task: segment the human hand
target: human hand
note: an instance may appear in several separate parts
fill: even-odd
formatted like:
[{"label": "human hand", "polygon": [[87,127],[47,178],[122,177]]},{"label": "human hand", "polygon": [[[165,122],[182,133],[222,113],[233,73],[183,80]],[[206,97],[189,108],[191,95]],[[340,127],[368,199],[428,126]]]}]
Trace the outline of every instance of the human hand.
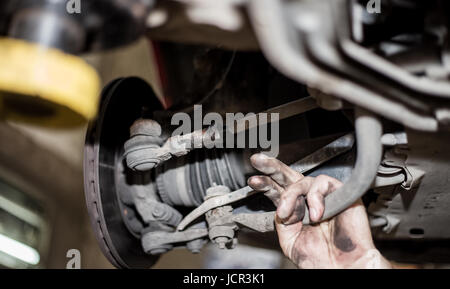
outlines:
[{"label": "human hand", "polygon": [[317,177],[306,177],[292,169],[277,159],[268,157],[262,154],[256,154],[251,157],[251,162],[254,167],[265,175],[251,177],[248,181],[249,186],[258,191],[264,192],[274,203],[277,207],[275,222],[281,248],[286,256],[292,260],[299,268],[392,268],[389,262],[381,256],[374,246],[365,207],[360,200],[334,218],[316,224],[305,226],[301,223],[307,204],[311,222],[319,222],[324,214],[324,197],[342,186],[341,182],[324,174]]}]

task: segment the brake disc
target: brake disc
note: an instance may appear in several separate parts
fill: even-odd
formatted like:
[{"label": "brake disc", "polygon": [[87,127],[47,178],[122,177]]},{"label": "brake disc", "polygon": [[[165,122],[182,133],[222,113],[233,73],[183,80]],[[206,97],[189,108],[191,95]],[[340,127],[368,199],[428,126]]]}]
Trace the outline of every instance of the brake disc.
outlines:
[{"label": "brake disc", "polygon": [[125,206],[119,198],[118,193],[119,174],[125,142],[129,137],[129,128],[134,121],[143,115],[143,110],[148,115],[157,110],[161,110],[162,106],[152,89],[146,82],[138,78],[125,78],[114,81],[105,88],[102,95],[98,118],[90,124],[86,139],[84,161],[84,176],[85,194],[89,216],[96,238],[103,253],[114,266],[121,268],[149,268],[157,261],[158,257],[146,254],[141,248],[140,233],[131,229],[132,225],[127,219],[134,208]]}]

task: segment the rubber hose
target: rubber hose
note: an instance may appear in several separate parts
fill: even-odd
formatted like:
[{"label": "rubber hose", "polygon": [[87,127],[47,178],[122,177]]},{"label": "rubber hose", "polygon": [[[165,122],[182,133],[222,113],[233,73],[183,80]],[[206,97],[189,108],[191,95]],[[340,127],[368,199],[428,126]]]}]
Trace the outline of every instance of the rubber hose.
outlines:
[{"label": "rubber hose", "polygon": [[[355,110],[356,118],[355,125],[357,145],[357,157],[355,166],[349,179],[342,187],[325,197],[325,210],[321,221],[334,217],[352,205],[366,193],[370,188],[377,175],[382,156],[382,146],[381,142],[382,132],[382,126],[379,120],[371,113],[359,108]],[[308,224],[310,223],[308,210],[306,209],[303,223]]]}]

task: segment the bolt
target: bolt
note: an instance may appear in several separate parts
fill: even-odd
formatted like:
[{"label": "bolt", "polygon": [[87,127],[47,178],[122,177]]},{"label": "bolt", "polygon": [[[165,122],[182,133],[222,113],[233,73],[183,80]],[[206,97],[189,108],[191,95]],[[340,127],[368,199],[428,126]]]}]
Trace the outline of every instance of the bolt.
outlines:
[{"label": "bolt", "polygon": [[220,249],[225,249],[227,244],[228,243],[230,239],[226,237],[218,237],[214,239],[214,242],[218,245]]},{"label": "bolt", "polygon": [[[228,216],[232,214],[233,207],[229,206],[224,206],[212,210],[206,213],[206,218],[209,228],[209,238],[218,245],[220,249],[225,249],[227,245],[233,238],[235,234],[234,227],[232,224],[222,224],[221,219]],[[207,189],[206,193],[205,200],[212,198],[230,193],[230,189],[226,186],[220,185],[215,185]]]},{"label": "bolt", "polygon": [[158,206],[155,206],[154,210],[152,211],[152,215],[157,219],[159,219],[163,217],[165,212],[164,213],[164,209]]},{"label": "bolt", "polygon": [[205,239],[197,239],[192,241],[191,241],[186,244],[187,249],[190,251],[194,254],[199,254],[203,246],[206,242]]}]

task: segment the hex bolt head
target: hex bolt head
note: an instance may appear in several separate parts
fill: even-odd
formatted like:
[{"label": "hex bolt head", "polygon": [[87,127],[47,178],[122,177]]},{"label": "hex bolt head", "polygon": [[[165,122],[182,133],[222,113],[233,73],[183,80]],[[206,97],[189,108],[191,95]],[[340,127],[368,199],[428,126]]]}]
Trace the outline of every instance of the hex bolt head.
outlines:
[{"label": "hex bolt head", "polygon": [[230,240],[228,237],[218,237],[214,239],[214,242],[218,245],[220,249],[225,249],[227,244]]},{"label": "hex bolt head", "polygon": [[155,206],[154,210],[153,208],[152,214],[155,218],[159,219],[159,218],[163,217],[164,213],[164,211],[161,207],[157,206]]}]

